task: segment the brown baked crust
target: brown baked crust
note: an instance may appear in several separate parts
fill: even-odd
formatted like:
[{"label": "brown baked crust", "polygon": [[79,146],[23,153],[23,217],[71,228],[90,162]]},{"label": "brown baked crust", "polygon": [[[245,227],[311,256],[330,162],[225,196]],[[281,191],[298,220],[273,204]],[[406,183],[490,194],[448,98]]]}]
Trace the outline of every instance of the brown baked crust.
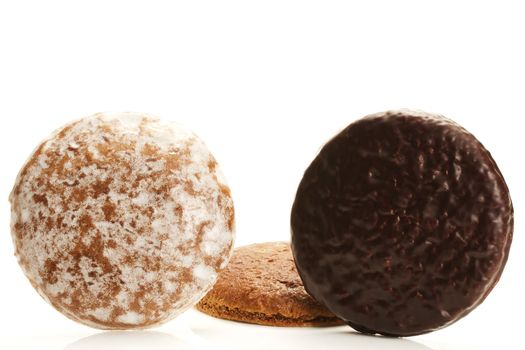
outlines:
[{"label": "brown baked crust", "polygon": [[331,326],[345,324],[311,297],[305,290],[296,269],[289,243],[283,242],[269,242],[249,245],[235,249],[229,264],[219,275],[218,279],[212,290],[195,306],[198,310],[212,316],[225,319],[270,326]]}]

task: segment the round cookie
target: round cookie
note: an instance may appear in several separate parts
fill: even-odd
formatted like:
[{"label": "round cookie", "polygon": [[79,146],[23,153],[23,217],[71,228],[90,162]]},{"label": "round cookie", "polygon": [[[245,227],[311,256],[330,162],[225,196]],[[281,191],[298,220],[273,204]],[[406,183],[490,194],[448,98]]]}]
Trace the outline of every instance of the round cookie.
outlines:
[{"label": "round cookie", "polygon": [[95,114],[64,126],[39,145],[19,174],[10,197],[12,208],[11,230],[17,258],[24,273],[41,296],[67,317],[93,327],[105,329],[147,328],[171,319],[196,303],[212,286],[219,272],[227,263],[232,250],[234,235],[234,210],[230,192],[213,156],[199,138],[177,124],[164,122],[148,115],[132,113]]},{"label": "round cookie", "polygon": [[507,187],[502,176],[490,154],[475,137],[454,122],[441,116],[407,110],[402,110],[370,115],[350,125],[326,144],[306,171],[297,191],[291,214],[292,248],[299,273],[308,292],[358,331],[395,336],[411,336],[442,328],[460,319],[480,304],[498,281],[507,259],[513,233],[513,208]]},{"label": "round cookie", "polygon": [[345,324],[306,293],[296,270],[289,244],[284,242],[270,242],[249,245],[235,249],[229,264],[220,274],[218,279],[212,290],[196,305],[197,309],[209,315],[220,318],[242,322],[273,326],[331,326]]}]

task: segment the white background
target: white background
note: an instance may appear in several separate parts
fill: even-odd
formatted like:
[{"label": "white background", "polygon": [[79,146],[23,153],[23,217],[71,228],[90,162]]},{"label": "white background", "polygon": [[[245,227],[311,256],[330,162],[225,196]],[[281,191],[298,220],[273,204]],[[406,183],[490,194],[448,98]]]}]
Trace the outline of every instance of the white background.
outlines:
[{"label": "white background", "polygon": [[[521,128],[525,101],[525,10],[520,1],[328,1],[245,0],[239,1],[17,1],[0,1],[0,326],[0,349],[30,348],[41,349],[142,349],[151,348],[196,349],[207,348],[230,349],[464,349],[523,348],[524,281],[525,247],[523,216],[525,196],[524,136]],[[19,168],[40,140],[67,121],[101,111],[140,111],[183,122],[205,140],[222,166],[233,192],[237,215],[237,245],[261,241],[289,239],[289,212],[301,174],[325,141],[350,122],[366,114],[399,107],[415,108],[444,114],[466,127],[492,152],[509,185],[515,206],[515,237],[508,264],[501,281],[483,305],[461,321],[444,330],[407,340],[359,336],[346,327],[327,329],[273,329],[215,320],[191,311],[163,327],[148,332],[104,333],[73,323],[47,305],[30,286],[15,261],[10,235],[8,195]]]}]

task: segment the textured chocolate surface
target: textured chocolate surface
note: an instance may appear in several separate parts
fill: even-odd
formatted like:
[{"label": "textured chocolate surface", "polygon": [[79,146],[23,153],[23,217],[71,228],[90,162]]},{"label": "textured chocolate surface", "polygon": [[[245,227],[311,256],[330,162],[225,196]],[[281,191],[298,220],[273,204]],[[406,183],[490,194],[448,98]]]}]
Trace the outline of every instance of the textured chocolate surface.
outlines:
[{"label": "textured chocolate surface", "polygon": [[354,328],[363,332],[399,336],[415,335],[438,329],[454,322],[479,305],[498,281],[506,261],[512,237],[513,223],[513,208],[506,184],[489,152],[467,131],[448,119],[421,112],[402,110],[370,115],[350,125],[326,144],[306,171],[298,189],[291,216],[293,254],[301,277],[308,292]]}]

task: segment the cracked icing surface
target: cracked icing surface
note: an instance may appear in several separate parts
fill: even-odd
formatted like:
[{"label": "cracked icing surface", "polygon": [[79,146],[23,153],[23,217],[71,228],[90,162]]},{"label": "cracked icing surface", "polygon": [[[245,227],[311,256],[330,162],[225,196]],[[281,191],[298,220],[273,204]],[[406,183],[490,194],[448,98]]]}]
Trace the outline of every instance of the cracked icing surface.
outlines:
[{"label": "cracked icing surface", "polygon": [[498,281],[508,256],[513,230],[513,208],[506,184],[489,152],[467,131],[446,118],[421,112],[402,110],[371,115],[353,123],[327,143],[306,171],[298,189],[291,216],[293,252],[298,269],[307,291],[353,327],[363,332],[407,336],[431,331],[453,323],[478,306]]},{"label": "cracked icing surface", "polygon": [[39,146],[19,173],[10,198],[12,209],[11,229],[17,258],[24,272],[38,292],[59,311],[72,319],[91,326],[104,329],[143,328],[169,320],[194,304],[210,289],[217,277],[218,271],[226,265],[232,250],[234,235],[234,211],[231,196],[215,160],[202,141],[192,133],[173,123],[164,123],[153,117],[141,114],[121,113],[117,114],[99,114],[76,121],[61,128]]}]

